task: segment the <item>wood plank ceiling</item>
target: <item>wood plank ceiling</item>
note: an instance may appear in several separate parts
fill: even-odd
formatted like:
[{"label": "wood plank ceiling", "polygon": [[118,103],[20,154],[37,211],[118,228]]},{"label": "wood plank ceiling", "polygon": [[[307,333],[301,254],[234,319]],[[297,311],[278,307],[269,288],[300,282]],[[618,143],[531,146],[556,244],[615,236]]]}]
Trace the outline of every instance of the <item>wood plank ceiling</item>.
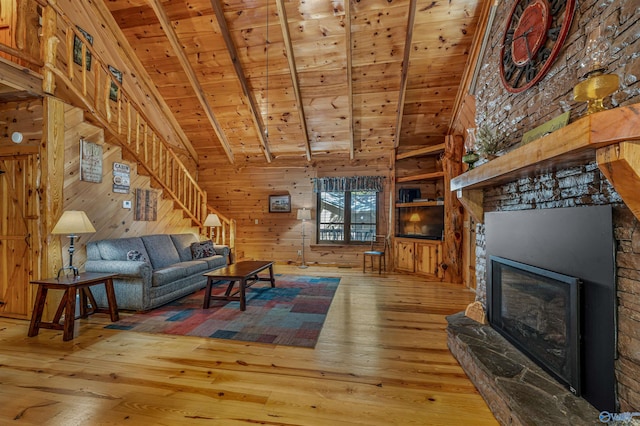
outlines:
[{"label": "wood plank ceiling", "polygon": [[198,0],[103,0],[199,155],[220,155],[232,163],[253,161],[270,162],[280,159],[305,161],[335,155],[363,158],[396,148],[407,149],[442,143],[450,125],[456,95],[464,71],[483,0]]}]

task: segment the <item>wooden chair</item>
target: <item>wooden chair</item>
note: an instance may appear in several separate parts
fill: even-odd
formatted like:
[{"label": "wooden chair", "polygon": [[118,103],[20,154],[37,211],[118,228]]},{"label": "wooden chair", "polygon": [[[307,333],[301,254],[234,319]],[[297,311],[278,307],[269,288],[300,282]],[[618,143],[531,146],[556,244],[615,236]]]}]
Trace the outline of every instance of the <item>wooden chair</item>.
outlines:
[{"label": "wooden chair", "polygon": [[386,270],[386,250],[388,246],[388,238],[384,235],[376,235],[372,237],[370,250],[364,252],[363,257],[363,273],[366,272],[366,265],[367,257],[370,257],[371,261],[371,270],[374,271],[374,257],[378,257],[378,264],[379,274],[381,274],[382,269]]}]

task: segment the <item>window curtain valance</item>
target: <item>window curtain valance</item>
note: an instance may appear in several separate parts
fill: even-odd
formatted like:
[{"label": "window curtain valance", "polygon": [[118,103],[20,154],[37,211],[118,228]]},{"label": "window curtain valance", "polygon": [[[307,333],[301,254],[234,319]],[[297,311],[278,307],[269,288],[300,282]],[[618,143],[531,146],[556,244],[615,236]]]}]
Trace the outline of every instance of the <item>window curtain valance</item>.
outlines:
[{"label": "window curtain valance", "polygon": [[313,189],[314,193],[327,192],[366,191],[383,192],[383,176],[353,176],[351,177],[335,177],[313,178]]}]

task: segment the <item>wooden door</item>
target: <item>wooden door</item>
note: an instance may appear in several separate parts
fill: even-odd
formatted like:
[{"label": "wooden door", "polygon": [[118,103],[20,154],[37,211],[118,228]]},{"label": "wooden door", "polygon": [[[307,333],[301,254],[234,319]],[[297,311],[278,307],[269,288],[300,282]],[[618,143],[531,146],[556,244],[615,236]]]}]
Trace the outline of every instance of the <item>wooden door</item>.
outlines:
[{"label": "wooden door", "polygon": [[398,271],[411,272],[415,272],[414,265],[414,243],[396,240],[395,249],[395,254],[396,268]]},{"label": "wooden door", "polygon": [[28,318],[32,305],[30,286],[29,282],[31,274],[32,254],[28,220],[30,219],[28,209],[35,205],[36,192],[33,185],[34,176],[32,159],[28,156],[20,157],[0,157],[0,170],[4,172],[0,176],[0,316],[5,316],[17,318]]},{"label": "wooden door", "polygon": [[442,244],[438,243],[416,243],[416,272],[427,275],[434,276],[441,279],[443,275],[441,266],[442,262]]}]

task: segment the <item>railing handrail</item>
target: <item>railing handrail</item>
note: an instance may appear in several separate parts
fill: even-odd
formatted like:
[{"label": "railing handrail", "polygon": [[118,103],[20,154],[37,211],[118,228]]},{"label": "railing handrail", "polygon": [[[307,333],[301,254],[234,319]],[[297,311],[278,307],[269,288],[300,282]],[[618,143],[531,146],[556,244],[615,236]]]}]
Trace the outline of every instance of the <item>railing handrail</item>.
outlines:
[{"label": "railing handrail", "polygon": [[[222,243],[228,243],[233,247],[235,239],[235,220],[228,218],[207,204],[207,193],[200,187],[174,149],[164,138],[114,75],[98,52],[57,5],[47,2],[57,18],[49,12],[43,21],[43,26],[57,27],[59,22],[63,24],[63,28],[47,28],[44,33],[50,35],[45,42],[45,50],[43,70],[63,82],[69,91],[69,95],[97,120],[135,160],[166,192],[202,231],[204,220],[209,211],[216,212],[223,223]],[[79,67],[74,62],[73,45],[75,36],[82,42]],[[66,63],[57,58],[62,47],[66,48]],[[91,53],[91,68],[87,71],[87,52]],[[60,33],[64,34],[64,44],[60,38]],[[95,86],[89,91],[90,84]]]}]

